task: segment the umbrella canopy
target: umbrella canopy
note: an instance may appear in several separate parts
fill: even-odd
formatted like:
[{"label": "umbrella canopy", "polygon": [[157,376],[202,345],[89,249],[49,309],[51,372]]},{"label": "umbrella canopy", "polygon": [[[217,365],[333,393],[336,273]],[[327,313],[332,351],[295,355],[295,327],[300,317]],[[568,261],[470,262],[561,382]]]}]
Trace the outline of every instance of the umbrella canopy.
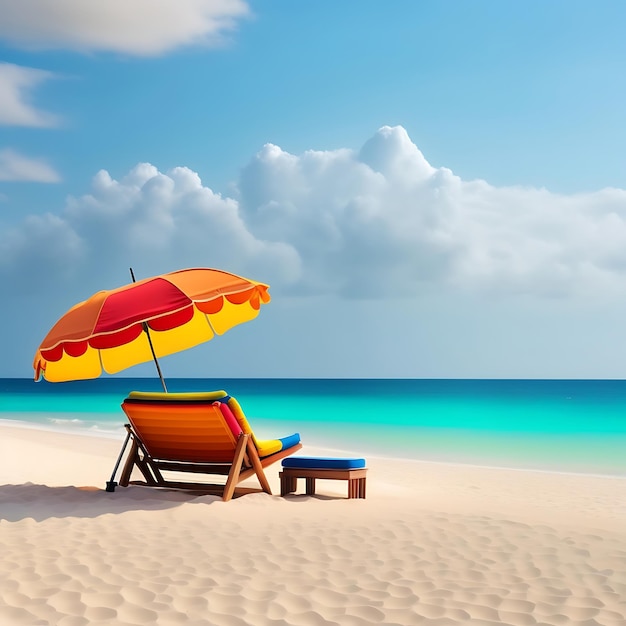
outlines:
[{"label": "umbrella canopy", "polygon": [[113,374],[135,365],[154,359],[159,370],[157,357],[179,352],[205,342],[237,325],[253,319],[258,315],[261,305],[270,301],[267,285],[219,270],[207,268],[191,268],[145,279],[111,290],[98,292],[89,299],[74,306],[54,325],[37,350],[34,360],[35,381],[42,377],[51,382],[98,378],[103,371]]}]

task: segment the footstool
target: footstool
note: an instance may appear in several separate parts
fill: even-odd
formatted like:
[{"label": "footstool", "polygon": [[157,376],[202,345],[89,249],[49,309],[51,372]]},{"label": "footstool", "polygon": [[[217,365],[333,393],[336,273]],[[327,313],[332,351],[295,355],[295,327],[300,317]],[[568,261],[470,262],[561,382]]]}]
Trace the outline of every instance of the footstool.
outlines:
[{"label": "footstool", "polygon": [[315,495],[315,479],[348,480],[348,498],[366,498],[366,475],[367,471],[365,459],[361,458],[296,457],[290,457],[282,460],[282,470],[279,474],[281,485],[281,497],[296,491],[298,478],[306,478],[306,495]]}]

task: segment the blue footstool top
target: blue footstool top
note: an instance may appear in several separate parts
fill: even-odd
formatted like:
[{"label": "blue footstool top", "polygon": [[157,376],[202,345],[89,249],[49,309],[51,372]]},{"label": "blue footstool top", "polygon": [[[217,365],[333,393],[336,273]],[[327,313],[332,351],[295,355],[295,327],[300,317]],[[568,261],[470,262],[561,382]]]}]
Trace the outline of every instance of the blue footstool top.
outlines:
[{"label": "blue footstool top", "polygon": [[343,470],[365,468],[366,463],[364,458],[342,458],[320,457],[290,457],[282,460],[282,466],[287,468],[310,469],[332,469]]}]

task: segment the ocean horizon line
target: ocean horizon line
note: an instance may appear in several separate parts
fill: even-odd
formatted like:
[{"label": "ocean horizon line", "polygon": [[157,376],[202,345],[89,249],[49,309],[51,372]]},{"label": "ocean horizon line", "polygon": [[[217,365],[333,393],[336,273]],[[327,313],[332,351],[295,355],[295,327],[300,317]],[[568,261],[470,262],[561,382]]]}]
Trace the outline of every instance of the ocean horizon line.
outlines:
[{"label": "ocean horizon line", "polygon": [[[184,376],[166,376],[164,380],[215,380],[306,380],[321,381],[328,380],[332,381],[351,380],[377,380],[386,381],[395,380],[418,381],[528,381],[536,382],[543,381],[563,382],[568,381],[575,382],[596,381],[619,382],[626,382],[626,378],[614,377],[512,377],[485,376],[471,377],[452,376],[448,377],[436,376],[417,377],[413,376],[357,376],[353,377],[347,376],[336,376],[332,377],[318,376]],[[160,382],[158,376],[141,375],[131,376],[110,375],[93,378],[51,382],[44,379],[37,380],[27,376],[0,376],[0,380],[14,380],[29,381],[54,385],[100,380],[153,380]]]}]

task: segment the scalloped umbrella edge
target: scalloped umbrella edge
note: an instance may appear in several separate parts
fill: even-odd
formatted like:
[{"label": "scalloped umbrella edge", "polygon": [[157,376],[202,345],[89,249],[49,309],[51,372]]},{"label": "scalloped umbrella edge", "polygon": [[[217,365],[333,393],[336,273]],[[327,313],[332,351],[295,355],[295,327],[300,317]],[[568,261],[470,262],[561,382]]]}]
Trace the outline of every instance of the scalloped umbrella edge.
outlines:
[{"label": "scalloped umbrella edge", "polygon": [[55,323],[38,348],[33,363],[35,380],[45,379],[54,382],[98,378],[104,371],[113,374],[138,364],[154,360],[164,391],[168,390],[157,358],[182,351],[210,340],[216,335],[223,334],[233,327],[251,320],[257,316],[262,305],[270,302],[269,285],[221,270],[210,268],[187,268],[136,281],[131,267],[132,282],[114,289],[97,292],[88,299],[73,306]]}]

